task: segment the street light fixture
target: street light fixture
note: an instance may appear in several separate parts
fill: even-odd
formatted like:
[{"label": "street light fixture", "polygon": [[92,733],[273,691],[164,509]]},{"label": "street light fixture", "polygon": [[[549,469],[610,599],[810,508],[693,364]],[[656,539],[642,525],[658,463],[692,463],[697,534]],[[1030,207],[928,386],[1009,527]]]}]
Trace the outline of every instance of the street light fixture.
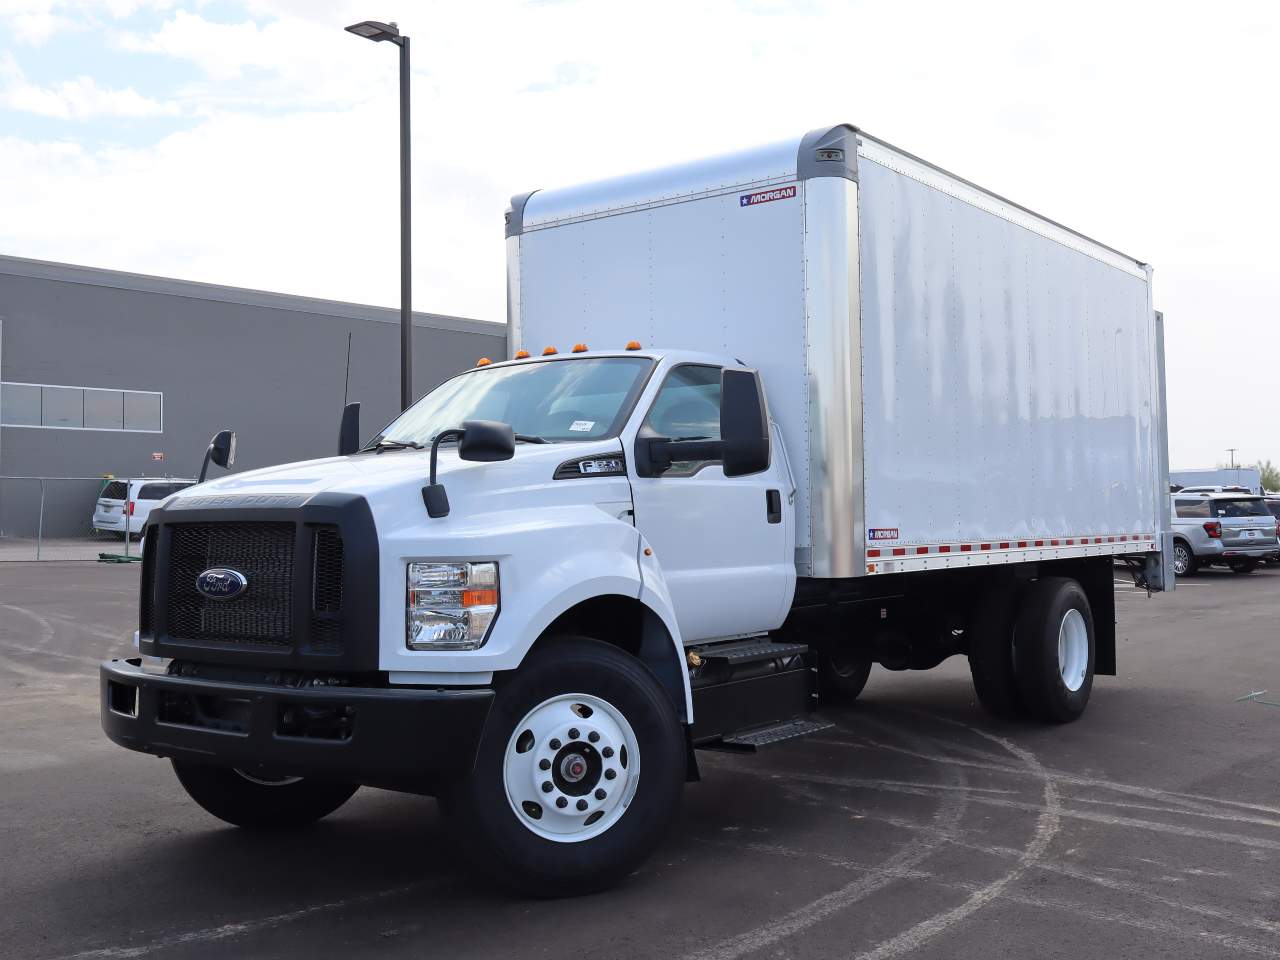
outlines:
[{"label": "street light fixture", "polygon": [[401,408],[406,410],[413,401],[412,378],[411,241],[410,204],[410,37],[401,34],[396,23],[384,23],[376,21],[364,21],[345,27],[347,31],[375,42],[390,41],[400,48],[400,161],[401,213]]}]

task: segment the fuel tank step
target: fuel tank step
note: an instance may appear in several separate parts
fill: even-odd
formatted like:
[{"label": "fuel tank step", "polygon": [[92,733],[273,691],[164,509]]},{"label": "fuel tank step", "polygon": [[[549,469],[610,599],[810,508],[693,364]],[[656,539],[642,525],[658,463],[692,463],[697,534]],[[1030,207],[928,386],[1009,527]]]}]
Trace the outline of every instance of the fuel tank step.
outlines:
[{"label": "fuel tank step", "polygon": [[725,736],[721,742],[724,749],[751,752],[770,746],[821,732],[833,728],[835,724],[818,718],[797,718]]},{"label": "fuel tank step", "polygon": [[701,661],[713,664],[722,663],[734,667],[742,666],[747,664],[794,657],[804,655],[809,649],[806,644],[775,642],[767,638],[753,638],[739,641],[724,642],[702,646],[690,647],[687,651]]}]

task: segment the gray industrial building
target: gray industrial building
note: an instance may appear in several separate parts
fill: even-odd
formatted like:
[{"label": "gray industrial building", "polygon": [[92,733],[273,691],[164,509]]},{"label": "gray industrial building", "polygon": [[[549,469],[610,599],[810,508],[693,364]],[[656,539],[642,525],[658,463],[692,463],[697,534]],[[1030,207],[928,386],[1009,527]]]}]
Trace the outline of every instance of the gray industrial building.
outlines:
[{"label": "gray industrial building", "polygon": [[[336,454],[339,421],[345,400],[362,402],[362,440],[371,437],[398,412],[399,392],[399,313],[390,309],[10,257],[0,258],[0,536],[33,536],[40,517],[40,482],[29,478],[196,476],[211,434],[225,427],[237,431],[237,470]],[[414,396],[419,396],[483,356],[506,357],[505,325],[416,312],[414,336]],[[48,480],[44,484],[44,536],[86,535],[98,489],[93,480]]]}]

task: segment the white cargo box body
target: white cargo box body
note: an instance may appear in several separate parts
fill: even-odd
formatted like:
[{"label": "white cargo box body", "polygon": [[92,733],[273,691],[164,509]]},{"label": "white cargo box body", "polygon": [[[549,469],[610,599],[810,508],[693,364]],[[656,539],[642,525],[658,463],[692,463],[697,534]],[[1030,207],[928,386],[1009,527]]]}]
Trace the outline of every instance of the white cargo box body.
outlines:
[{"label": "white cargo box body", "polygon": [[710,351],[762,370],[772,415],[784,438],[797,486],[797,566],[801,576],[846,577],[961,566],[1158,550],[1168,524],[1161,350],[1147,266],[847,126],[839,126],[784,143],[672,169],[517,197],[508,216],[510,350],[577,343],[615,350],[634,338],[647,348]]}]

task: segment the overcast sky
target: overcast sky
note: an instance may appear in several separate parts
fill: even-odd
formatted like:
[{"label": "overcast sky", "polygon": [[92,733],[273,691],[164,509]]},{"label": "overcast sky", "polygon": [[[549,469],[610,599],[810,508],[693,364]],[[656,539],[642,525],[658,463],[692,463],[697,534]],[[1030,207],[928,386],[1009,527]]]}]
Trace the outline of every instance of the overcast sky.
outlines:
[{"label": "overcast sky", "polygon": [[396,59],[394,48],[345,34],[343,25],[366,18],[396,20],[413,41],[415,308],[500,321],[504,318],[503,210],[512,193],[601,177],[789,137],[845,120],[1154,265],[1156,302],[1167,320],[1171,459],[1174,467],[1213,466],[1234,446],[1243,460],[1280,459],[1280,323],[1276,97],[1280,90],[1280,3],[891,3],[828,3],[818,0],[437,2],[310,0],[0,0],[0,253],[393,306],[398,302]]}]

